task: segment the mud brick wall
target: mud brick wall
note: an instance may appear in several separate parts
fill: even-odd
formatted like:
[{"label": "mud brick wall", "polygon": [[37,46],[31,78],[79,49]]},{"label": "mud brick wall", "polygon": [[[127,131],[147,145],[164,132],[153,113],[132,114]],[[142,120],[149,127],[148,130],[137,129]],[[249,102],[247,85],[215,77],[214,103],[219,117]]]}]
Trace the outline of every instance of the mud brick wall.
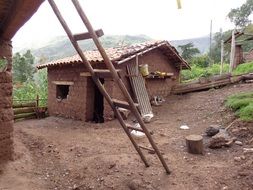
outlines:
[{"label": "mud brick wall", "polygon": [[[150,98],[154,96],[159,95],[165,97],[169,95],[171,91],[172,86],[173,86],[178,83],[179,71],[174,65],[173,61],[168,60],[167,56],[163,55],[159,50],[154,50],[142,56],[139,56],[139,65],[144,64],[148,64],[148,68],[149,72],[159,71],[163,72],[174,73],[174,77],[177,78],[173,80],[168,78],[169,79],[145,79],[146,83],[146,87]],[[134,59],[132,60],[127,62],[119,66],[119,68],[123,70],[123,75],[127,74],[126,69],[125,70],[127,64],[133,64],[136,60]],[[133,95],[128,77],[123,77],[123,81],[127,88],[131,95],[132,93]],[[113,90],[113,95],[120,98],[123,98],[119,89],[115,87],[116,89]]]},{"label": "mud brick wall", "polygon": [[235,58],[235,66],[236,68],[239,64],[243,63],[243,50],[241,45],[236,45],[236,48],[235,53],[236,51]]},{"label": "mud brick wall", "polygon": [[[93,84],[90,78],[86,77],[81,77],[80,74],[81,72],[85,72],[85,67],[82,65],[77,66],[73,66],[69,65],[63,67],[59,66],[51,68],[48,68],[48,107],[49,115],[58,116],[64,116],[62,117],[77,119],[85,121],[89,120],[93,116],[89,113],[94,111],[88,109],[93,109],[93,107],[89,105],[94,102],[93,97],[94,99],[94,90],[88,90],[93,88]],[[69,93],[67,98],[59,101],[56,96],[57,85],[53,82],[58,82],[60,81],[74,82],[72,83],[74,84],[69,86]]]},{"label": "mud brick wall", "polygon": [[249,51],[251,52],[245,53],[244,58],[245,62],[248,62],[253,61],[253,50]]},{"label": "mud brick wall", "polygon": [[[94,83],[90,76],[80,76],[80,72],[88,72],[82,64],[72,64],[74,65],[57,66],[48,68],[48,88],[49,92],[48,99],[48,107],[49,115],[62,116],[68,118],[79,119],[85,121],[89,121],[93,119],[94,103]],[[148,64],[149,71],[158,71],[175,73],[174,74],[177,79],[180,71],[174,67],[174,63],[172,62],[158,50],[154,50],[144,55],[139,57],[139,64]],[[179,80],[165,79],[146,79],[146,85],[150,98],[156,95],[160,95],[165,97],[169,94],[172,87]],[[111,79],[105,78],[104,83],[105,88],[111,97],[123,101],[125,100],[124,96],[116,83]],[[122,70],[121,75],[122,80],[131,96],[136,101],[131,88],[129,79],[127,76],[127,70],[126,68],[127,64],[134,64],[135,60],[134,59],[120,65],[115,64],[115,68]],[[69,87],[69,93],[67,99],[57,100],[57,84],[54,82],[62,82],[74,82]],[[104,116],[106,120],[111,119],[114,117],[113,111],[105,99],[104,100]],[[99,63],[94,66],[95,69],[105,69],[104,63]]]},{"label": "mud brick wall", "polygon": [[[10,71],[5,71],[7,72],[0,72],[0,163],[6,160],[8,160],[12,159],[13,151],[13,120],[12,99],[12,75]],[[3,58],[3,57],[9,60],[9,64],[10,63],[12,55],[12,47],[10,42],[8,42],[0,40],[0,57]]]}]

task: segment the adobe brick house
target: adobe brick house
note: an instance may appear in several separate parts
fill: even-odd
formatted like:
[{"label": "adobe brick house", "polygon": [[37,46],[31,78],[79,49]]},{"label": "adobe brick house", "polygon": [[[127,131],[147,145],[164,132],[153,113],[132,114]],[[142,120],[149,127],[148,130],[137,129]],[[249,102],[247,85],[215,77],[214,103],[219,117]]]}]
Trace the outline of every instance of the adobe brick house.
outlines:
[{"label": "adobe brick house", "polygon": [[253,61],[253,50],[252,48],[249,52],[245,52],[244,55],[244,60],[245,62],[249,62]]},{"label": "adobe brick house", "polygon": [[12,98],[12,75],[11,71],[12,65],[12,45],[11,40],[15,34],[36,11],[43,1],[44,0],[1,0],[0,5],[0,58],[2,62],[6,62],[4,67],[0,68],[0,164],[7,160],[11,160],[13,153],[13,121]]},{"label": "adobe brick house", "polygon": [[[75,56],[65,58],[47,63],[39,65],[37,69],[47,68],[48,74],[48,107],[49,115],[63,116],[65,117],[79,119],[85,121],[90,121],[93,117],[94,108],[98,102],[103,105],[105,118],[109,118],[112,117],[112,111],[107,102],[103,102],[102,97],[98,95],[99,93],[85,67],[78,55],[73,55]],[[117,48],[110,48],[106,50],[108,55],[115,67],[115,68],[120,70],[120,76],[132,97],[133,93],[129,79],[130,76],[127,70],[127,66],[138,63],[138,65],[147,64],[150,72],[159,71],[173,74],[173,76],[169,78],[156,77],[154,78],[146,78],[146,87],[150,98],[156,95],[167,96],[170,92],[171,87],[179,82],[180,69],[190,69],[189,65],[182,59],[174,47],[173,47],[166,41],[155,41]],[[124,100],[123,96],[117,86],[111,78],[100,78],[105,88],[109,93],[111,97],[121,100]],[[91,63],[94,69],[106,69],[102,58],[98,52],[99,51],[86,51],[85,54],[87,58]]]},{"label": "adobe brick house", "polygon": [[[243,52],[242,42],[247,41],[252,41],[253,39],[253,34],[241,32],[242,31],[236,31],[234,35],[235,35],[236,44],[235,45],[235,53],[234,68],[235,68],[240,64],[247,62],[249,62],[253,60],[253,50],[251,50],[248,52]],[[232,39],[232,36],[231,36],[226,40],[224,41],[225,45],[227,43],[231,43]]]}]

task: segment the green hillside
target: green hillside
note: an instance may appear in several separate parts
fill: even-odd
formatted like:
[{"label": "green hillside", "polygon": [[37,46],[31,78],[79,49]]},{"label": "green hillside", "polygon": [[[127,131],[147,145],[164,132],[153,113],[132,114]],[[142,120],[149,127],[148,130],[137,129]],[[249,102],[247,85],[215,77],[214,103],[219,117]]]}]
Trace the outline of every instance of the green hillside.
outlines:
[{"label": "green hillside", "polygon": [[[76,53],[69,40],[66,36],[62,36],[56,38],[50,42],[45,46],[37,49],[33,49],[32,52],[35,57],[39,58],[43,57],[50,61],[51,60],[53,60],[69,56],[76,54]],[[102,43],[105,48],[121,46],[122,45],[128,45],[137,43],[141,43],[146,41],[153,40],[149,37],[144,35],[133,36],[127,35],[108,35],[100,38],[100,39]],[[80,41],[80,46],[85,50],[91,50],[95,49],[94,43],[90,40]]]}]

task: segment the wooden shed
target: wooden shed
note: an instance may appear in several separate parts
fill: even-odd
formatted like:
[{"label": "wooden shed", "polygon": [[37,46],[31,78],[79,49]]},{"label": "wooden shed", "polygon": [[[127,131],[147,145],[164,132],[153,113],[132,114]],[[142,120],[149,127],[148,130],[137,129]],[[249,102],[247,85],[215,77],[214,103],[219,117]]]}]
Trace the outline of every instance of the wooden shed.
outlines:
[{"label": "wooden shed", "polygon": [[15,34],[36,11],[44,0],[1,0],[0,3],[0,60],[6,62],[6,65],[2,68],[0,68],[0,131],[0,163],[5,160],[11,159],[13,152],[13,142],[12,138],[13,126],[12,95],[12,75],[11,71],[12,55],[12,45],[11,40]]},{"label": "wooden shed", "polygon": [[[128,90],[134,99],[136,103],[150,104],[150,99],[157,96],[165,97],[169,94],[172,86],[178,83],[181,69],[190,69],[189,65],[182,59],[174,47],[170,45],[167,41],[153,41],[145,43],[106,49],[107,54],[118,71],[120,76]],[[73,56],[46,63],[38,66],[38,69],[47,68],[48,72],[48,108],[49,114],[88,121],[94,120],[94,113],[98,111],[107,119],[113,118],[113,113],[107,102],[104,102],[103,97],[95,86],[83,63],[78,55]],[[106,76],[100,76],[100,79],[109,93],[111,97],[124,101],[124,98],[114,81]],[[98,51],[85,51],[86,58],[91,62],[94,69],[106,69],[103,60]],[[140,74],[140,68],[144,67],[148,68],[149,74],[143,78]],[[140,102],[145,99],[144,95],[147,91],[147,102]],[[146,113],[144,109],[142,114]]]}]

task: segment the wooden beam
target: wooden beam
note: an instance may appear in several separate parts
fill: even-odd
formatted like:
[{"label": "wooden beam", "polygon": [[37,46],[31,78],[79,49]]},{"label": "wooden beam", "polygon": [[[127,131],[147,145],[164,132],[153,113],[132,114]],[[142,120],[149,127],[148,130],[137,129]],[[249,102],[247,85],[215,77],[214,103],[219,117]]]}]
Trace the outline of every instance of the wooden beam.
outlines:
[{"label": "wooden beam", "polygon": [[[89,32],[85,32],[87,33],[81,33],[73,35],[73,36],[76,41],[90,39],[92,38]],[[98,29],[100,30],[96,30],[95,32],[98,38],[99,37],[100,37],[104,35],[104,33],[102,29]]]},{"label": "wooden beam", "polygon": [[87,72],[81,72],[80,75],[82,77],[91,77],[91,73]]},{"label": "wooden beam", "polygon": [[74,85],[74,82],[70,81],[52,81],[53,84],[60,85]]}]

